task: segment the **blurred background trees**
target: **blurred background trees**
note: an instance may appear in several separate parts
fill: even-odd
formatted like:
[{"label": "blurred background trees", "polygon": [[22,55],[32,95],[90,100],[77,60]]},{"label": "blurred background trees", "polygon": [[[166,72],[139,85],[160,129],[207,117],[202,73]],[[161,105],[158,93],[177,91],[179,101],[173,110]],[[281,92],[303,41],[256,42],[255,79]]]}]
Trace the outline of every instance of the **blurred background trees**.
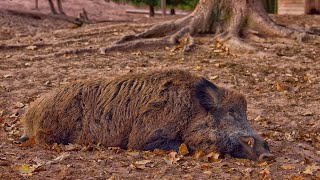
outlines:
[{"label": "blurred background trees", "polygon": [[268,13],[277,13],[278,4],[277,0],[262,0],[263,4],[266,9]]},{"label": "blurred background trees", "polygon": [[[161,0],[112,0],[113,2],[120,3],[129,3],[135,6],[148,6],[149,8],[149,16],[152,17],[155,15],[155,10],[156,8],[160,8],[161,4]],[[178,8],[186,10],[193,10],[194,8],[197,4],[199,0],[166,0],[166,3],[167,5],[170,9],[170,14],[173,15],[175,14],[175,8]]]}]

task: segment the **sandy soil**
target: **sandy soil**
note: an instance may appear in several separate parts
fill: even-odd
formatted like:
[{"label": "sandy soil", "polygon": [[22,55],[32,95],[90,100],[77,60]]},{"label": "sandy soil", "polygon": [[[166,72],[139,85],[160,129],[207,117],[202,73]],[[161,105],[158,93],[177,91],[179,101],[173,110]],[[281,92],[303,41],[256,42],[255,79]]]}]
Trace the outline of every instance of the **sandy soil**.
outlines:
[{"label": "sandy soil", "polygon": [[[220,179],[320,179],[320,76],[320,42],[299,43],[291,40],[270,38],[263,41],[251,42],[258,47],[262,50],[254,54],[241,56],[229,55],[217,49],[210,36],[196,38],[197,48],[190,53],[183,53],[179,47],[170,47],[153,50],[145,50],[130,52],[117,52],[104,55],[93,53],[67,54],[62,52],[82,48],[96,48],[108,46],[123,35],[142,31],[156,22],[179,17],[157,17],[153,20],[142,15],[129,15],[124,13],[124,9],[129,6],[110,4],[97,0],[85,1],[65,0],[64,5],[66,13],[75,17],[84,5],[91,16],[97,19],[129,20],[134,21],[129,23],[102,23],[75,28],[72,24],[52,19],[35,19],[31,17],[21,17],[0,9],[0,162],[0,179],[159,179],[205,179],[209,178]],[[185,69],[206,77],[219,85],[226,86],[243,92],[248,99],[248,114],[251,125],[270,143],[272,152],[277,156],[276,161],[264,163],[230,158],[216,160],[210,163],[206,158],[196,159],[192,156],[185,156],[180,159],[170,158],[168,154],[119,150],[104,148],[98,145],[87,147],[78,147],[74,145],[46,147],[38,145],[21,147],[18,141],[21,131],[20,118],[33,100],[56,87],[74,80],[99,77],[110,78],[127,73],[148,71],[152,69],[163,69],[165,68],[176,68]],[[272,16],[276,21],[287,25],[306,28],[320,28],[320,16]],[[22,3],[17,0],[2,0],[0,4],[1,8],[34,12],[32,0]],[[40,12],[49,14],[49,9],[44,1],[40,1]]]}]

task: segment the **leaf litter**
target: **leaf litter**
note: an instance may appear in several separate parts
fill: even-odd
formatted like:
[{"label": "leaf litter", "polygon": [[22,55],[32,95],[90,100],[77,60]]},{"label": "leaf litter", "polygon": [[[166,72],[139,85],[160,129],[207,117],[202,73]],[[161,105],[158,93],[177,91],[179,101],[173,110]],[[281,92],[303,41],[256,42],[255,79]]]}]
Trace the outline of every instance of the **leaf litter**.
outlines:
[{"label": "leaf litter", "polygon": [[[319,177],[319,161],[320,143],[319,132],[317,127],[319,83],[319,48],[308,44],[289,45],[285,43],[280,44],[289,48],[273,48],[274,39],[269,40],[264,44],[276,57],[260,57],[256,55],[230,56],[222,43],[212,42],[210,38],[200,37],[195,39],[200,45],[189,54],[181,52],[189,39],[185,38],[181,46],[172,48],[147,51],[124,52],[106,55],[85,54],[71,55],[52,58],[43,57],[44,53],[53,54],[64,49],[63,39],[77,42],[68,44],[68,48],[78,48],[85,41],[98,46],[105,46],[107,40],[121,36],[126,28],[137,28],[138,25],[105,25],[87,26],[75,29],[60,30],[53,33],[44,33],[40,36],[47,42],[58,43],[45,48],[39,47],[16,49],[1,52],[8,61],[2,61],[0,75],[1,79],[0,92],[1,96],[0,107],[6,113],[0,113],[1,128],[9,131],[0,131],[0,161],[17,162],[17,170],[12,166],[15,171],[21,170],[26,176],[32,174],[34,179],[54,178],[58,176],[65,180],[71,177],[78,179],[86,179],[94,177],[98,179],[128,179],[135,177],[146,179],[153,178],[152,174],[157,174],[157,179],[180,178],[197,178],[206,179],[210,176],[219,179],[232,179],[245,176],[254,179],[266,179],[270,178],[287,179],[315,179]],[[161,151],[147,152],[123,150],[119,148],[104,148],[100,145],[78,146],[73,144],[67,145],[56,144],[51,150],[35,146],[33,142],[20,146],[12,142],[18,138],[17,130],[21,131],[21,125],[10,129],[19,119],[23,113],[24,108],[20,103],[15,110],[15,102],[22,102],[26,106],[38,96],[61,84],[66,83],[74,79],[82,79],[92,77],[111,77],[131,71],[145,71],[167,67],[187,69],[204,76],[219,84],[229,86],[244,93],[248,101],[248,118],[251,123],[269,142],[272,150],[278,157],[275,163],[258,163],[229,158],[218,153],[209,155],[201,151],[187,154],[185,150],[175,153]],[[298,26],[301,22],[320,26],[317,16],[303,16],[309,22],[299,21],[299,16],[272,16],[282,22]],[[25,41],[32,45],[39,40],[39,36],[24,36],[5,41],[12,44]],[[0,167],[0,179],[17,179],[8,167]],[[70,167],[66,172],[55,170],[64,168],[65,162],[72,162],[77,168]],[[46,177],[41,173],[35,173],[38,165],[46,168]],[[105,157],[99,162],[95,159],[97,152],[105,153]],[[148,18],[147,22],[156,22],[161,20]],[[30,159],[34,160],[35,165],[30,164]],[[103,168],[96,165],[103,162]],[[138,167],[131,168],[130,163]],[[111,27],[114,32],[108,33]],[[291,122],[296,122],[294,127]],[[38,20],[42,23],[48,23]]]}]

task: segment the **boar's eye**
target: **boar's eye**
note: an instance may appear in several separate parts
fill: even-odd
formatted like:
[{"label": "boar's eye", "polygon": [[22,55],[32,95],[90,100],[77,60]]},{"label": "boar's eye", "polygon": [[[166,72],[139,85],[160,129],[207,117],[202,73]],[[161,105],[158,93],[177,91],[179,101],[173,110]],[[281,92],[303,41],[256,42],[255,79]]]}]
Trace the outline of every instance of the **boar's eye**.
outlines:
[{"label": "boar's eye", "polygon": [[229,111],[231,113],[235,113],[235,109],[234,108],[230,108]]}]

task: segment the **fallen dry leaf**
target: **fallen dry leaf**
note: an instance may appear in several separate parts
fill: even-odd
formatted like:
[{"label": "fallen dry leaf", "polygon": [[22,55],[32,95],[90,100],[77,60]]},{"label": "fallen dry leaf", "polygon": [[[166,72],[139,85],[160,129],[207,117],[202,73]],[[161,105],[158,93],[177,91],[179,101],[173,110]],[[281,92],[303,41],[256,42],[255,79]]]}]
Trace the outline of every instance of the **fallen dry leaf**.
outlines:
[{"label": "fallen dry leaf", "polygon": [[257,165],[261,167],[262,166],[267,166],[269,164],[265,161],[260,163]]},{"label": "fallen dry leaf", "polygon": [[210,167],[211,166],[207,163],[204,163],[200,165],[201,170],[207,171]]},{"label": "fallen dry leaf", "polygon": [[287,91],[290,89],[289,86],[288,86],[281,82],[276,82],[276,90],[280,92]]},{"label": "fallen dry leaf", "polygon": [[203,68],[201,66],[197,66],[193,69],[196,71],[201,71]]},{"label": "fallen dry leaf", "polygon": [[291,165],[283,165],[280,167],[286,170],[296,169],[295,168],[295,166]]},{"label": "fallen dry leaf", "polygon": [[313,116],[314,114],[314,113],[310,111],[305,111],[307,112],[302,113],[302,116]]},{"label": "fallen dry leaf", "polygon": [[20,174],[26,176],[31,176],[34,171],[34,168],[26,164],[22,164],[17,166],[14,168],[18,171],[19,171]]},{"label": "fallen dry leaf", "polygon": [[40,159],[37,157],[33,158],[35,159],[31,159],[38,165],[36,166],[40,166],[46,163],[45,161]]},{"label": "fallen dry leaf", "polygon": [[216,49],[212,51],[215,53],[222,53],[224,51],[220,49]]},{"label": "fallen dry leaf", "polygon": [[146,167],[143,163],[143,165],[134,164],[130,164],[130,167],[134,169],[142,170],[146,168]]},{"label": "fallen dry leaf", "polygon": [[1,118],[4,114],[5,110],[0,110],[0,116]]},{"label": "fallen dry leaf", "polygon": [[220,75],[216,75],[214,76],[210,76],[209,78],[210,80],[214,80],[218,78],[219,76]]},{"label": "fallen dry leaf", "polygon": [[194,159],[198,160],[199,159],[205,156],[205,152],[201,150],[197,150],[194,155]]},{"label": "fallen dry leaf", "polygon": [[112,151],[113,152],[117,154],[123,152],[124,150],[119,147],[108,147],[107,149]]},{"label": "fallen dry leaf", "polygon": [[171,152],[167,155],[171,158],[176,158],[178,154],[176,153],[178,152],[173,151]]},{"label": "fallen dry leaf", "polygon": [[170,165],[176,164],[180,159],[181,161],[181,157],[178,156],[177,152],[171,152],[166,156],[168,157],[163,158],[166,163]]},{"label": "fallen dry leaf", "polygon": [[135,164],[138,165],[143,165],[153,162],[150,160],[143,160],[141,161],[136,161]]},{"label": "fallen dry leaf", "polygon": [[257,117],[252,120],[255,121],[260,121],[262,119],[261,116],[262,115],[258,115]]},{"label": "fallen dry leaf", "polygon": [[[134,169],[142,170],[145,169],[147,164],[151,164],[153,162],[150,160],[140,160],[142,161],[137,161],[131,164],[130,167]],[[147,166],[149,167],[153,167],[153,165],[149,165],[151,166]]]},{"label": "fallen dry leaf", "polygon": [[132,55],[139,56],[143,55],[142,51],[138,51],[131,53]]},{"label": "fallen dry leaf", "polygon": [[182,156],[189,154],[189,153],[186,143],[185,145],[184,143],[180,145],[179,150],[179,155],[183,155]]},{"label": "fallen dry leaf", "polygon": [[290,178],[292,179],[290,180],[304,180],[303,176],[297,176],[299,177],[294,176]]},{"label": "fallen dry leaf", "polygon": [[52,149],[59,153],[63,150],[62,149],[57,143],[54,143],[52,147]]},{"label": "fallen dry leaf", "polygon": [[20,102],[17,102],[15,105],[16,108],[22,108],[26,105]]},{"label": "fallen dry leaf", "polygon": [[27,46],[26,49],[29,50],[34,50],[38,47],[36,46],[30,45],[32,46]]},{"label": "fallen dry leaf", "polygon": [[320,170],[320,166],[312,165],[308,165],[304,171],[302,172],[305,174],[313,175],[314,173],[315,172],[319,170]]},{"label": "fallen dry leaf", "polygon": [[193,176],[190,174],[185,174],[181,176],[184,178],[187,179],[193,179]]},{"label": "fallen dry leaf", "polygon": [[65,151],[76,151],[81,149],[81,146],[77,144],[67,144],[69,145],[65,145],[64,148]]},{"label": "fallen dry leaf", "polygon": [[152,152],[156,155],[163,156],[163,155],[167,155],[168,153],[168,152],[161,149],[156,149]]},{"label": "fallen dry leaf", "polygon": [[132,151],[130,152],[126,152],[127,155],[134,157],[136,157],[140,155],[140,152],[136,151]]},{"label": "fallen dry leaf", "polygon": [[173,165],[173,160],[168,158],[163,158],[163,160],[164,160],[166,164],[171,165]]},{"label": "fallen dry leaf", "polygon": [[69,157],[70,155],[70,153],[68,152],[62,152],[61,154],[52,160],[53,162],[56,161],[62,161]]},{"label": "fallen dry leaf", "polygon": [[8,74],[3,76],[5,78],[9,78],[14,77],[12,75]]},{"label": "fallen dry leaf", "polygon": [[212,152],[206,155],[207,159],[208,157],[208,162],[212,162],[210,163],[214,162],[218,162],[219,160],[219,158],[220,154],[215,152]]},{"label": "fallen dry leaf", "polygon": [[268,166],[267,168],[263,169],[260,173],[261,175],[261,179],[264,180],[271,180],[272,179],[270,174],[270,170]]}]

